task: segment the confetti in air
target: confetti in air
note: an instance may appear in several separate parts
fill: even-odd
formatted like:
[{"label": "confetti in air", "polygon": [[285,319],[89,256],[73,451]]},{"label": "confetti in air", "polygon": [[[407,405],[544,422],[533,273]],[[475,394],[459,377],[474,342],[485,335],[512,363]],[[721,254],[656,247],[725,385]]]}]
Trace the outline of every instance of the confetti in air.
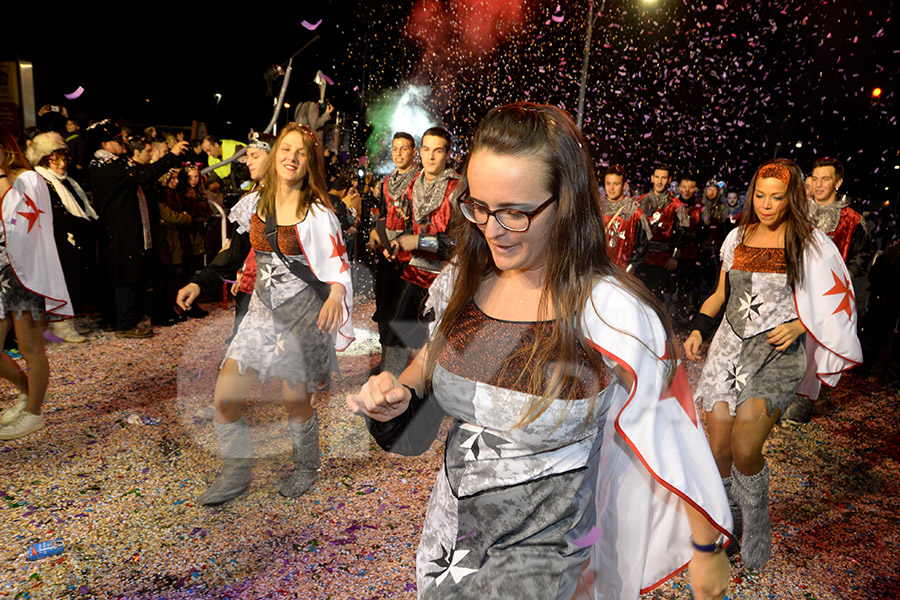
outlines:
[{"label": "confetti in air", "polygon": [[64,94],[64,97],[69,100],[74,100],[79,98],[84,92],[84,88],[80,85],[76,90],[70,93]]}]

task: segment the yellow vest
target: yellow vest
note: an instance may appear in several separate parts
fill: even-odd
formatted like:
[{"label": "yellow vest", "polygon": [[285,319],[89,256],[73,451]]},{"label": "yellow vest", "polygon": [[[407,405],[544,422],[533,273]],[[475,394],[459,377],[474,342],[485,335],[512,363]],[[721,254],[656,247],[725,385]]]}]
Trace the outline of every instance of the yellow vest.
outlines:
[{"label": "yellow vest", "polygon": [[[235,154],[237,145],[245,145],[233,140],[224,139],[219,141],[222,148],[222,157],[218,158],[210,156],[208,164],[211,166],[217,164],[222,161],[226,160]],[[213,170],[219,178],[224,180],[230,175],[231,169],[231,163],[215,169]]]}]

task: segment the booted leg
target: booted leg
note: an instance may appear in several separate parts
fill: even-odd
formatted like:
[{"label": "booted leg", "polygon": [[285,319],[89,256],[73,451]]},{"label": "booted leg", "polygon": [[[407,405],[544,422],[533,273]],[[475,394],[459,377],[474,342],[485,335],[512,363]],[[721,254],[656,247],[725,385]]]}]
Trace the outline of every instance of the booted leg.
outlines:
[{"label": "booted leg", "polygon": [[302,423],[298,423],[291,419],[287,419],[292,442],[292,457],[294,465],[294,469],[291,473],[282,483],[278,492],[283,496],[293,498],[299,497],[310,489],[319,477],[317,471],[320,462],[318,424],[317,414],[313,413],[312,417]]},{"label": "booted leg", "polygon": [[733,517],[733,529],[732,540],[727,549],[728,556],[733,556],[740,551],[740,547],[739,540],[741,539],[743,527],[741,511],[734,498],[733,491],[733,478],[730,476],[723,479],[723,484],[725,488],[731,513]]},{"label": "booted leg", "polygon": [[769,473],[768,466],[764,465],[763,469],[757,474],[750,476],[743,474],[735,468],[732,469],[733,489],[735,499],[741,510],[744,530],[743,534],[741,555],[745,566],[751,569],[757,569],[765,566],[771,555],[771,534],[768,493],[769,489]]},{"label": "booted leg", "polygon": [[214,422],[214,429],[218,440],[220,457],[222,457],[222,467],[214,482],[210,486],[199,498],[200,503],[206,505],[218,505],[237,497],[248,489],[252,478],[253,452],[249,426],[243,418],[233,423],[224,423]]},{"label": "booted leg", "polygon": [[810,422],[814,406],[814,402],[805,396],[795,395],[794,399],[785,412],[782,419],[795,424],[805,424]]}]

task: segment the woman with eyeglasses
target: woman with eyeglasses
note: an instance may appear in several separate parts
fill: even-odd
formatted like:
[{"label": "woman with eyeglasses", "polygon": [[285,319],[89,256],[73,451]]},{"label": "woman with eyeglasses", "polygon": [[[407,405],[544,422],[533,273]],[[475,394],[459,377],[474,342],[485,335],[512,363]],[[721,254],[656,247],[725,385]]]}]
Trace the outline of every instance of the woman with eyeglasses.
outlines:
[{"label": "woman with eyeglasses", "polygon": [[418,598],[636,598],[690,563],[696,598],[721,598],[728,584],[729,563],[722,550],[730,524],[727,501],[682,373],[677,368],[671,326],[658,300],[608,258],[598,189],[586,143],[567,113],[550,105],[516,104],[490,110],[475,133],[465,171],[469,192],[458,201],[463,217],[455,231],[456,257],[431,286],[428,306],[436,316],[427,346],[398,378],[386,372],[370,378],[358,393],[346,396],[349,409],[364,414],[373,437],[388,451],[409,455],[421,453],[433,443],[444,415],[451,419],[441,468],[428,507],[417,556]]},{"label": "woman with eyeglasses", "polygon": [[[67,174],[70,161],[68,148],[61,135],[54,131],[36,135],[26,150],[26,157],[47,183],[53,214],[53,233],[56,247],[74,312],[82,313],[89,298],[97,296],[97,240],[98,216],[80,185]],[[50,322],[51,332],[64,341],[71,343],[82,343],[88,340],[75,329],[73,319]]]},{"label": "woman with eyeglasses", "polygon": [[13,384],[18,389],[18,396],[13,405],[0,415],[0,440],[13,440],[35,432],[44,426],[42,408],[49,382],[49,361],[45,351],[43,333],[49,320],[71,318],[73,314],[62,270],[52,235],[53,219],[49,190],[43,178],[31,169],[9,129],[0,123],[0,205],[3,223],[0,229],[0,344],[13,328],[26,368],[20,369],[14,360],[4,353],[0,353],[0,376]]}]

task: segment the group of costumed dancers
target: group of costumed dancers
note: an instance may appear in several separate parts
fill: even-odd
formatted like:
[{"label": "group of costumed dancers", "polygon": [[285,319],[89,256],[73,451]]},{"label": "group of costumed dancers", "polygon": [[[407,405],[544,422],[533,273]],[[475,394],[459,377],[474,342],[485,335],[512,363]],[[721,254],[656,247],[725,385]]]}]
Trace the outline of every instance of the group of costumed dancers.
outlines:
[{"label": "group of costumed dancers", "polygon": [[[369,241],[384,253],[386,271],[376,283],[378,321],[384,347],[382,370],[346,399],[349,409],[363,416],[374,440],[387,451],[412,456],[430,448],[445,417],[450,419],[443,460],[430,498],[415,563],[419,598],[636,598],[689,566],[696,598],[723,598],[730,579],[729,551],[739,547],[745,567],[763,568],[771,553],[765,439],[797,391],[815,397],[820,381],[834,386],[842,372],[860,361],[852,283],[839,251],[810,221],[801,172],[791,160],[779,159],[760,166],[749,184],[748,207],[721,247],[721,271],[715,291],[703,304],[683,348],[687,358],[698,359],[703,341],[713,337],[708,358],[693,398],[678,357],[675,334],[661,302],[615,258],[588,145],[567,113],[552,106],[521,103],[492,109],[479,124],[460,175],[447,169],[450,135],[439,127],[424,133],[420,150],[423,170],[414,169],[415,139],[406,133],[394,136],[392,157],[398,168],[380,187],[387,217]],[[177,296],[179,304],[189,308],[203,290],[220,289],[222,274],[238,270],[253,250],[257,275],[247,310],[225,352],[214,395],[214,426],[223,466],[199,499],[210,506],[233,500],[250,487],[254,453],[241,407],[254,381],[281,378],[295,466],[278,491],[297,498],[315,485],[319,470],[318,422],[314,401],[318,383],[328,381],[339,352],[353,343],[351,270],[341,232],[326,192],[321,142],[307,126],[289,125],[274,140],[259,145],[258,188],[241,199],[228,216],[235,227],[229,246]],[[12,269],[22,287],[0,294],[2,329],[38,330],[47,318],[69,317],[65,292],[39,286],[56,278],[52,246],[23,259],[34,211],[51,229],[40,181],[5,136],[0,147],[0,191],[3,195],[3,270]],[[26,415],[46,388],[46,376],[29,370],[26,378],[5,355],[1,374],[27,396]],[[706,432],[697,407],[706,412]]]}]

